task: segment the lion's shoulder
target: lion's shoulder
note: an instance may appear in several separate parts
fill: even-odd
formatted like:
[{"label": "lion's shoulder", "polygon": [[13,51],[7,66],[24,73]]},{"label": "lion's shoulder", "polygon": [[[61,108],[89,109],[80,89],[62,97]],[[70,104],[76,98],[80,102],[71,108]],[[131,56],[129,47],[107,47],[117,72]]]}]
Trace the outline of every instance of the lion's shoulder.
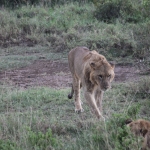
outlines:
[{"label": "lion's shoulder", "polygon": [[93,50],[91,51],[89,51],[84,58],[83,57],[84,62],[97,62],[102,63],[103,60],[106,64],[107,62],[107,61],[105,57],[97,52],[98,51]]}]

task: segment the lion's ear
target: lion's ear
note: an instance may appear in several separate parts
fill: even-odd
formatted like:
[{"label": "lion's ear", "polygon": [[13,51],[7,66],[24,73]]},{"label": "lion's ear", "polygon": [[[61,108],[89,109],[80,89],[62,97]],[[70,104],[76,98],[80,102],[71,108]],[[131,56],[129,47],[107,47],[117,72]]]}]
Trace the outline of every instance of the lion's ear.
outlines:
[{"label": "lion's ear", "polygon": [[147,134],[148,130],[144,129],[145,130],[140,130],[140,132],[143,136],[144,138],[146,134]]},{"label": "lion's ear", "polygon": [[91,58],[92,54],[91,51],[90,53],[86,55],[83,59],[85,61],[86,61]]},{"label": "lion's ear", "polygon": [[132,122],[134,120],[130,119],[126,119],[128,120],[125,120],[125,124],[128,124]]},{"label": "lion's ear", "polygon": [[90,63],[91,68],[96,69],[96,64],[93,62]]}]

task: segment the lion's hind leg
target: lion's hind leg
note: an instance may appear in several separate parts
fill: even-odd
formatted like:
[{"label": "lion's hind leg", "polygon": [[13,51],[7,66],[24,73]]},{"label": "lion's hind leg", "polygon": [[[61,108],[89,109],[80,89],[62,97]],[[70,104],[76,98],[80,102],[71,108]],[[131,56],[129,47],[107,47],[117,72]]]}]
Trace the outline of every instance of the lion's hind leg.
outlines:
[{"label": "lion's hind leg", "polygon": [[[72,93],[68,94],[68,98],[71,99],[72,99],[73,95],[74,95],[74,91],[73,84],[72,84],[71,88],[71,92]],[[82,87],[82,83],[80,83],[80,90]],[[81,101],[81,103],[82,103],[82,102]]]},{"label": "lion's hind leg", "polygon": [[68,94],[68,98],[71,99],[72,99],[74,92],[73,85],[72,83],[71,92],[72,93]]}]

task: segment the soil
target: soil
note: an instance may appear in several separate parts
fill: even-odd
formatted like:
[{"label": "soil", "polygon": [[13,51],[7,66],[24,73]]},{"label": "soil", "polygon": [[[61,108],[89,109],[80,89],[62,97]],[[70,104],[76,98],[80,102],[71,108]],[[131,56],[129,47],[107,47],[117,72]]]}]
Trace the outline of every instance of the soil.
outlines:
[{"label": "soil", "polygon": [[[46,86],[54,88],[63,88],[70,87],[72,80],[71,74],[69,70],[68,64],[67,62],[63,62],[59,60],[54,61],[50,60],[46,60],[42,59],[44,60],[38,60],[36,61],[32,64],[26,67],[18,69],[3,71],[5,72],[0,72],[0,81],[6,81],[10,82],[14,85],[16,85],[20,87],[25,88],[37,86]],[[137,69],[131,66],[124,66],[116,65],[115,70],[115,77],[114,81],[117,82],[121,82],[132,81],[138,79],[140,75],[139,74]]]}]

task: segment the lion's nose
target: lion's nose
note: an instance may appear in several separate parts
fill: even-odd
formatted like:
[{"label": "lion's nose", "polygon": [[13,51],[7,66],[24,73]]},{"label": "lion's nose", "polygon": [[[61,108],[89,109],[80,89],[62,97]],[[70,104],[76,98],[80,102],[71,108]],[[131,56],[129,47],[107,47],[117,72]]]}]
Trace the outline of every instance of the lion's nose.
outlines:
[{"label": "lion's nose", "polygon": [[103,87],[105,88],[103,89],[107,90],[109,87],[109,85],[107,85]]}]

